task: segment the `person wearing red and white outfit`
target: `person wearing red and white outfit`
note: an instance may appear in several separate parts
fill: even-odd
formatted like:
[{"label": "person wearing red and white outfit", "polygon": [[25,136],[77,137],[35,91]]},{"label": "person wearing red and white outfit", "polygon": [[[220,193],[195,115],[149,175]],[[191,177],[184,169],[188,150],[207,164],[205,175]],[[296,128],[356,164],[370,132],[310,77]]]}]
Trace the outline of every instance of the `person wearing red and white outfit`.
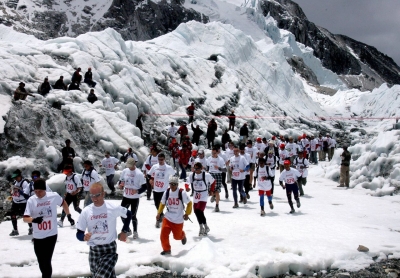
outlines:
[{"label": "person wearing red and white outfit", "polygon": [[101,162],[100,167],[105,167],[106,177],[107,184],[111,191],[111,193],[112,197],[115,193],[115,187],[113,181],[113,180],[115,173],[116,168],[117,170],[117,165],[119,161],[117,158],[110,156],[110,152],[108,151],[105,152],[105,157]]},{"label": "person wearing red and white outfit", "polygon": [[[161,200],[156,219],[158,221],[160,220],[164,209],[166,205],[167,211],[162,221],[161,233],[160,234],[161,243],[163,250],[160,255],[171,255],[171,247],[169,239],[169,235],[172,231],[173,236],[175,240],[181,240],[182,244],[185,245],[187,241],[186,235],[183,229],[184,220],[188,220],[192,210],[192,203],[190,199],[184,190],[179,188],[179,179],[175,176],[171,176],[169,180],[169,188],[165,191]],[[184,204],[187,205],[185,210]]]},{"label": "person wearing red and white outfit", "polygon": [[62,206],[64,210],[67,214],[69,219],[73,220],[71,217],[68,205],[58,193],[54,192],[46,192],[46,182],[42,179],[37,179],[34,183],[34,187],[35,195],[28,199],[23,219],[24,223],[32,223],[33,229],[33,239],[34,250],[38,261],[39,267],[42,273],[42,277],[49,278],[52,276],[52,266],[51,261],[57,239],[58,230],[57,227],[57,206]]},{"label": "person wearing red and white outfit", "polygon": [[255,175],[258,181],[258,185],[260,201],[261,212],[261,216],[265,216],[264,205],[264,196],[267,195],[269,205],[271,210],[274,208],[272,201],[273,197],[272,194],[272,190],[273,178],[275,177],[274,170],[267,165],[266,164],[266,160],[263,158],[259,158],[259,166],[256,168]]},{"label": "person wearing red and white outfit", "polygon": [[317,155],[319,143],[318,145],[318,139],[316,139],[312,134],[310,142],[310,163],[312,163],[316,165],[318,165],[318,160]]},{"label": "person wearing red and white outfit", "polygon": [[207,224],[206,219],[204,212],[207,203],[208,197],[215,189],[216,182],[214,178],[210,174],[203,171],[203,166],[201,163],[197,162],[194,167],[194,173],[190,174],[188,181],[185,185],[186,191],[190,190],[189,183],[193,186],[194,195],[193,200],[194,205],[193,208],[200,227],[199,236],[206,236],[210,230]]},{"label": "person wearing red and white outfit", "polygon": [[279,149],[279,169],[281,174],[284,169],[284,162],[285,160],[289,160],[290,158],[288,151],[285,148],[285,144],[281,143]]},{"label": "person wearing red and white outfit", "polygon": [[256,140],[255,147],[257,148],[258,152],[259,153],[264,152],[264,149],[268,146],[262,142],[262,138],[261,137],[257,137]]},{"label": "person wearing red and white outfit", "polygon": [[304,157],[309,158],[310,148],[310,142],[307,137],[304,133],[300,141],[301,142],[302,150],[303,148]]},{"label": "person wearing red and white outfit", "polygon": [[297,156],[298,146],[293,140],[293,137],[289,137],[289,141],[290,142],[286,143],[285,148],[287,151],[290,158],[290,162],[293,163],[294,158]]},{"label": "person wearing red and white outfit", "polygon": [[[290,213],[294,213],[295,211],[293,205],[293,204],[291,195],[293,191],[293,194],[297,204],[297,207],[300,208],[301,204],[300,205],[299,192],[297,182],[301,174],[298,170],[295,169],[290,167],[291,164],[289,160],[285,160],[284,162],[284,166],[285,170],[281,173],[279,180],[280,184],[283,188],[284,189],[286,189],[286,193],[289,205],[290,205],[291,209]],[[282,183],[284,182],[285,184]]]},{"label": "person wearing red and white outfit", "polygon": [[[146,181],[142,172],[136,166],[136,160],[133,158],[128,158],[126,162],[126,168],[121,172],[120,179],[119,188],[123,190],[123,198],[120,206],[127,208],[131,207],[132,218],[133,232],[133,239],[138,239],[137,225],[138,227],[138,221],[136,216],[138,209],[140,198],[140,194],[146,191],[147,187]],[[128,235],[130,234],[131,230],[128,230]]]},{"label": "person wearing red and white outfit", "polygon": [[[65,165],[64,168],[63,172],[66,176],[65,181],[65,187],[66,191],[64,199],[68,206],[72,203],[76,212],[80,214],[82,210],[80,209],[79,205],[78,194],[79,194],[83,187],[80,180],[77,175],[73,173],[73,169],[72,165]],[[63,222],[65,218],[66,214],[64,210],[63,210],[61,214],[60,222],[59,220],[58,223],[57,223],[59,227],[63,227]],[[68,219],[72,227],[75,223],[75,222],[69,218]]]},{"label": "person wearing red and white outfit", "polygon": [[[158,153],[158,163],[152,166],[152,167],[148,173],[150,177],[150,183],[153,190],[154,204],[157,210],[159,209],[161,199],[164,193],[167,189],[169,185],[169,178],[175,174],[174,169],[170,166],[166,164],[165,159],[165,153]],[[155,224],[156,228],[160,228],[163,216],[164,216],[162,213],[160,220],[157,220]]]}]

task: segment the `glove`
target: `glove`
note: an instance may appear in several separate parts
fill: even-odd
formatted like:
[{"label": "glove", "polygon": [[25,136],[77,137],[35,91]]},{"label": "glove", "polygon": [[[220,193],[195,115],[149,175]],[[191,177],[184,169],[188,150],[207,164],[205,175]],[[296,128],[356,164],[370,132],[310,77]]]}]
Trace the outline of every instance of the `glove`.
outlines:
[{"label": "glove", "polygon": [[34,223],[38,224],[42,223],[43,219],[43,216],[35,218],[32,219],[32,223]]},{"label": "glove", "polygon": [[72,220],[71,214],[68,214],[67,216],[69,223],[70,221],[71,226],[75,225],[75,222],[73,218]]}]

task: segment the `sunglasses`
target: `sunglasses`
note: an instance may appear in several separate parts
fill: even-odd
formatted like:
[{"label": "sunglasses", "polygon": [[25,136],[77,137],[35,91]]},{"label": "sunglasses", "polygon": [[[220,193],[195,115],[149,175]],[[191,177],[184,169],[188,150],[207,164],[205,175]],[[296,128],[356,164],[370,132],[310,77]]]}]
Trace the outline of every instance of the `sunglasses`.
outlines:
[{"label": "sunglasses", "polygon": [[178,184],[176,183],[170,183],[170,186],[178,186]]},{"label": "sunglasses", "polygon": [[202,168],[194,168],[194,170],[202,170]]},{"label": "sunglasses", "polygon": [[88,195],[92,198],[97,198],[101,196],[102,194],[103,193],[99,193],[95,194],[90,194]]}]

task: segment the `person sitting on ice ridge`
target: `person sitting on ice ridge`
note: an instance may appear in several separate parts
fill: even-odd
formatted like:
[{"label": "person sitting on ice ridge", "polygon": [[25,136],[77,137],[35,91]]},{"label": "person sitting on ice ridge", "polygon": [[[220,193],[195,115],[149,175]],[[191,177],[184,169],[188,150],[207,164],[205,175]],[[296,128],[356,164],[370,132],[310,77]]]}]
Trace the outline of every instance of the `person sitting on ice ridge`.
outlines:
[{"label": "person sitting on ice ridge", "polygon": [[48,80],[48,78],[47,76],[44,80],[44,81],[38,88],[38,93],[42,95],[42,96],[46,96],[50,91],[52,88]]},{"label": "person sitting on ice ridge", "polygon": [[60,77],[56,82],[53,87],[55,89],[67,90],[67,85],[64,83],[63,76],[60,76]]},{"label": "person sitting on ice ridge", "polygon": [[18,88],[15,90],[14,95],[14,99],[15,101],[20,100],[25,100],[28,94],[29,95],[35,97],[34,95],[27,92],[25,88],[25,84],[24,82],[20,82]]},{"label": "person sitting on ice ridge", "polygon": [[97,97],[94,93],[94,89],[91,89],[89,94],[87,98],[88,101],[93,104],[93,103],[99,99]]},{"label": "person sitting on ice ridge", "polygon": [[90,86],[88,87],[93,87],[93,88],[95,87],[97,83],[93,81],[92,73],[91,71],[91,67],[89,67],[87,72],[85,74],[84,79],[84,83],[88,84]]}]

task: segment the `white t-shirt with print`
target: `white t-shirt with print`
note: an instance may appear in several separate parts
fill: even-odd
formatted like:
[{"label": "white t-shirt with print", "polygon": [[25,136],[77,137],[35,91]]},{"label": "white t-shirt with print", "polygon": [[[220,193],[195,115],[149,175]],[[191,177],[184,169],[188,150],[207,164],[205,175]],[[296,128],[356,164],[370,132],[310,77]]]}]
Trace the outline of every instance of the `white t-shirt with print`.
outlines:
[{"label": "white t-shirt with print", "polygon": [[296,183],[299,177],[301,177],[301,173],[297,170],[293,168],[291,168],[288,170],[284,169],[280,175],[279,181],[284,181],[286,185],[287,184],[292,184]]},{"label": "white t-shirt with print", "polygon": [[[258,172],[258,174],[256,170],[254,173],[254,177],[257,177],[258,185],[258,189],[261,190],[267,191],[272,189],[272,184],[271,180],[267,179],[264,178],[267,177],[272,177],[276,176],[272,173],[271,168],[270,168],[266,165],[263,167],[259,167]],[[267,167],[269,168],[267,171]]]},{"label": "white t-shirt with print", "polygon": [[41,224],[32,223],[33,233],[33,238],[37,239],[41,239],[49,237],[57,234],[57,206],[62,206],[63,202],[63,198],[59,194],[55,192],[46,192],[45,196],[39,199],[35,194],[28,199],[27,204],[25,211],[24,216],[29,216],[33,218],[41,217],[42,215],[43,219]]},{"label": "white t-shirt with print", "polygon": [[245,153],[249,154],[250,158],[249,163],[255,163],[257,157],[258,151],[259,150],[255,147],[245,147]]},{"label": "white t-shirt with print", "polygon": [[25,180],[23,179],[19,182],[15,181],[14,186],[13,184],[14,188],[12,195],[13,201],[15,203],[25,203],[27,202],[23,194],[22,194],[18,191],[22,191],[25,194],[30,195],[30,190],[29,183]]},{"label": "white t-shirt with print", "polygon": [[162,165],[158,164],[153,165],[148,174],[149,175],[154,178],[154,182],[153,191],[156,192],[164,192],[169,186],[169,180],[170,176],[175,174],[175,170],[170,166],[166,164]]},{"label": "white t-shirt with print", "polygon": [[[208,158],[208,163],[207,161],[209,168],[209,173],[223,173],[218,168],[222,168],[222,169],[226,168],[225,163],[222,157],[218,156],[215,158],[211,156],[211,157]],[[216,166],[217,168],[215,168]]]},{"label": "white t-shirt with print", "polygon": [[101,163],[102,165],[106,170],[106,176],[112,175],[115,174],[115,165],[120,161],[117,158],[109,156],[111,157],[107,158],[104,158]]},{"label": "white t-shirt with print", "polygon": [[79,175],[73,174],[71,176],[67,176],[65,180],[65,184],[66,192],[68,193],[72,193],[76,191],[78,189],[76,188],[81,188],[83,187],[81,182],[78,176]]},{"label": "white t-shirt with print", "polygon": [[127,208],[107,202],[104,202],[103,206],[97,207],[93,204],[92,204],[84,208],[81,213],[79,217],[78,223],[76,225],[77,229],[85,232],[86,230],[92,234],[90,239],[87,244],[91,246],[109,244],[116,240],[117,237],[116,224],[117,219],[120,217],[127,218]]},{"label": "white t-shirt with print", "polygon": [[[193,194],[194,203],[197,203],[201,201],[203,202],[207,202],[208,196],[208,192],[211,186],[214,182],[215,180],[209,173],[205,173],[205,178],[206,184],[204,184],[203,177],[203,171],[201,174],[192,173],[190,173],[188,178],[188,182],[187,182],[189,185],[193,183],[194,195]],[[194,174],[194,180],[193,178],[193,174]]]},{"label": "white t-shirt with print", "polygon": [[134,190],[138,191],[146,181],[142,172],[137,168],[133,171],[128,168],[126,168],[121,172],[120,181],[125,183],[124,184],[124,188],[123,197],[125,197],[131,199],[135,199],[140,198],[140,194],[136,193],[134,193]]},{"label": "white t-shirt with print", "polygon": [[[168,209],[164,217],[170,221],[171,222],[176,224],[180,224],[184,221],[183,217],[184,213],[184,208],[179,197],[179,188],[173,192],[171,189],[169,192],[168,200],[166,200],[166,190],[164,193],[161,200],[161,203],[167,206]],[[182,199],[185,204],[189,204],[190,200],[185,190],[182,190]]]},{"label": "white t-shirt with print", "polygon": [[249,163],[246,160],[244,156],[239,155],[238,157],[234,156],[230,158],[230,166],[232,170],[232,179],[237,180],[244,180],[245,178],[245,172],[240,172],[240,170],[244,170]]},{"label": "white t-shirt with print", "polygon": [[[308,175],[308,168],[304,168],[307,167],[309,167],[309,160],[305,158],[301,158],[297,157],[295,160],[294,158],[293,165],[297,167],[296,168],[302,175],[303,178],[306,178]],[[303,166],[303,169],[301,169],[301,166]]]},{"label": "white t-shirt with print", "polygon": [[[100,176],[94,168],[91,172],[90,171],[84,170],[84,171],[81,178],[83,183],[84,191],[89,191],[90,189],[93,184],[101,181],[101,177]],[[89,178],[89,173],[90,173],[90,177]]]}]

